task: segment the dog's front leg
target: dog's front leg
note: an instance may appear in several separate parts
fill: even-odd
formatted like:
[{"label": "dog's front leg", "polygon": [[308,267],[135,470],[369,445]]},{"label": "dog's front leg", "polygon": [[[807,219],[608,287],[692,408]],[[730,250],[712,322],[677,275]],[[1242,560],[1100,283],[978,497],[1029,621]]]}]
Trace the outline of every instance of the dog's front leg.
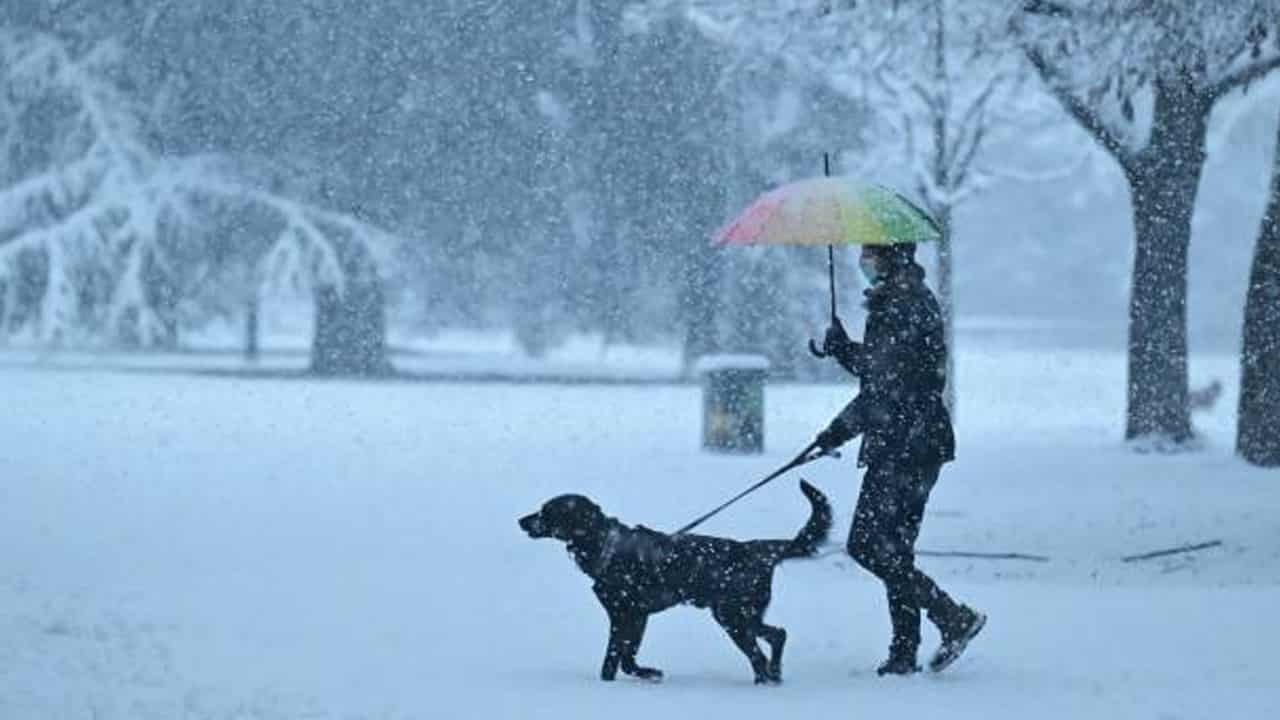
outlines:
[{"label": "dog's front leg", "polygon": [[605,658],[602,667],[601,678],[607,682],[615,679],[617,671],[620,665],[624,673],[648,680],[661,680],[662,672],[658,669],[639,666],[635,660],[647,622],[647,615],[611,611],[609,615],[610,619],[610,636]]},{"label": "dog's front leg", "polygon": [[626,642],[627,634],[627,617],[611,611],[609,615],[610,624],[608,644],[601,671],[601,679],[605,681],[613,681],[623,657],[627,654]]},{"label": "dog's front leg", "polygon": [[645,680],[660,681],[664,674],[658,669],[637,665],[636,656],[641,643],[647,623],[647,615],[639,615],[628,620],[624,634],[623,646],[625,651],[621,659],[621,665],[623,672]]}]

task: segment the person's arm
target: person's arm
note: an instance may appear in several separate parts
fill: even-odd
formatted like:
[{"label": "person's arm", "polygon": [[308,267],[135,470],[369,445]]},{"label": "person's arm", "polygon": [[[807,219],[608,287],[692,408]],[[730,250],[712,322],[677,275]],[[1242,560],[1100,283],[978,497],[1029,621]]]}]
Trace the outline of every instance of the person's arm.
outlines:
[{"label": "person's arm", "polygon": [[843,438],[842,443],[871,428],[891,424],[898,398],[910,393],[910,388],[900,387],[901,383],[910,381],[905,375],[913,360],[912,355],[918,352],[927,319],[919,314],[923,309],[914,305],[895,309],[901,315],[894,317],[887,332],[876,332],[867,344],[857,344],[856,354],[852,353],[862,385],[858,394],[839,414],[828,429],[832,431],[832,438]]},{"label": "person's arm", "polygon": [[846,371],[856,377],[860,377],[864,371],[866,364],[866,354],[863,344],[849,339],[848,343],[833,345],[829,351]]},{"label": "person's arm", "polygon": [[828,451],[836,449],[863,432],[865,425],[864,417],[866,413],[867,401],[865,394],[859,393],[829,424],[827,428],[818,434],[816,439],[819,449]]},{"label": "person's arm", "polygon": [[829,355],[833,356],[846,371],[855,376],[861,376],[865,362],[865,352],[863,344],[852,340],[838,317],[833,317],[831,326],[827,329],[824,341],[824,351]]},{"label": "person's arm", "polygon": [[[883,319],[890,326],[868,337],[870,342],[857,344],[849,339],[845,353],[852,367],[844,367],[859,377],[862,383],[859,393],[817,437],[818,446],[825,450],[835,449],[870,428],[887,425],[893,420],[895,397],[900,397],[904,388],[893,386],[906,380],[902,376],[910,366],[913,354],[919,351],[920,339],[927,329],[927,308],[914,304],[894,308],[895,316]],[[830,350],[844,366],[846,362],[841,358],[834,342]],[[829,340],[838,341],[839,337],[832,337],[829,330]],[[843,328],[832,325],[842,335]]]}]

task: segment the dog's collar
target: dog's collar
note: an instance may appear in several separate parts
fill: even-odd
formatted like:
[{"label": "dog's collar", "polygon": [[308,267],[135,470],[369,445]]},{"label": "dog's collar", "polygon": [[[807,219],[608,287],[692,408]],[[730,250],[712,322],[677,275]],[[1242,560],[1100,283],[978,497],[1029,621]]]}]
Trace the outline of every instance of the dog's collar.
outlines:
[{"label": "dog's collar", "polygon": [[610,528],[604,541],[595,569],[596,575],[602,575],[607,569],[617,549],[618,544],[622,534],[617,526]]}]

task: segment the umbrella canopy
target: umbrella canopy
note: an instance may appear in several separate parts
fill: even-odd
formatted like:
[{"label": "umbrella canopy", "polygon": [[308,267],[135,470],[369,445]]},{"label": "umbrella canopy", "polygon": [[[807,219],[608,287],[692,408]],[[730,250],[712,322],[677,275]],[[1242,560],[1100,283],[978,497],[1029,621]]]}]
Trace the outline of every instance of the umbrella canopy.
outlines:
[{"label": "umbrella canopy", "polygon": [[714,242],[721,245],[782,244],[797,245],[880,245],[937,241],[942,236],[938,225],[929,215],[898,193],[875,183],[862,182],[850,177],[837,176],[804,179],[783,185],[761,195],[738,216],[715,234]]}]

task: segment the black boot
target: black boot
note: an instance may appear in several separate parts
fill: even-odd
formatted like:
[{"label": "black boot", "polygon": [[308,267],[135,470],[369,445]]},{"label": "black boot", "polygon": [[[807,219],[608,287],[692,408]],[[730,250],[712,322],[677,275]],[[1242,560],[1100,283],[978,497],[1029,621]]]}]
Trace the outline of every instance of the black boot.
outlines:
[{"label": "black boot", "polygon": [[877,668],[877,675],[881,676],[892,675],[909,675],[917,673],[921,671],[921,667],[917,664],[914,654],[910,655],[894,653]]},{"label": "black boot", "polygon": [[965,606],[960,606],[949,620],[939,626],[942,636],[942,641],[940,647],[930,660],[929,667],[932,672],[939,672],[950,666],[962,655],[970,641],[980,633],[986,623],[986,616]]},{"label": "black boot", "polygon": [[892,628],[892,637],[889,649],[889,658],[878,667],[877,674],[881,676],[892,675],[909,675],[919,672],[920,668],[916,661],[918,647],[920,643],[920,610],[913,600],[910,586],[900,581],[899,576],[894,575],[886,582],[887,596]]},{"label": "black boot", "polygon": [[878,676],[895,675],[909,675],[919,673],[921,669],[917,662],[918,635],[898,634],[899,628],[895,627],[895,635],[889,647],[889,657],[877,669]]}]

